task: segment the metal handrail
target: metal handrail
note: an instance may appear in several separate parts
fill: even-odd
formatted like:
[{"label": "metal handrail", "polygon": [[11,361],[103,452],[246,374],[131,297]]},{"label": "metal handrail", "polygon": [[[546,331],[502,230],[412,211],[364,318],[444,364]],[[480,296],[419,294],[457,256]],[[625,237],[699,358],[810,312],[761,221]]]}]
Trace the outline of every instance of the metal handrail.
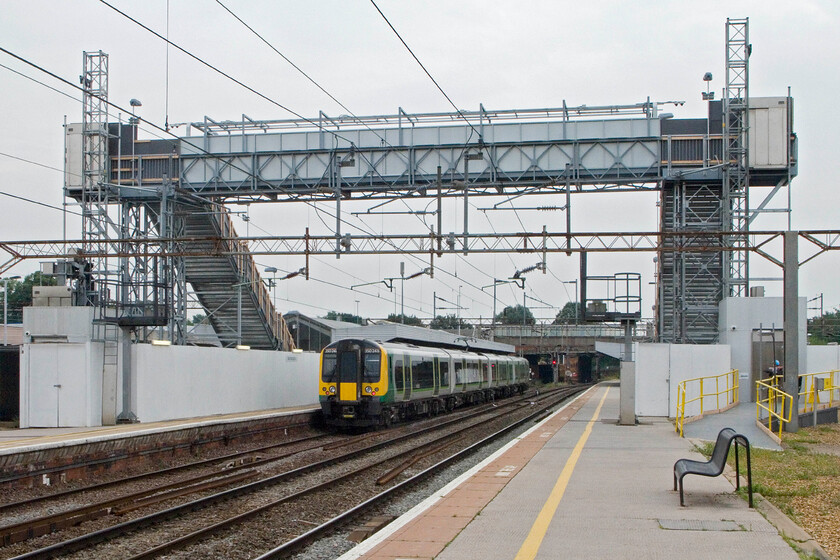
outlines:
[{"label": "metal handrail", "polygon": [[222,240],[235,248],[231,257],[238,272],[243,280],[243,284],[249,285],[274,337],[278,339],[280,349],[289,350],[295,349],[294,340],[282,315],[276,311],[271,297],[262,280],[255,262],[245,242],[238,240],[230,213],[226,208],[218,213],[220,230],[222,235]]},{"label": "metal handrail", "polygon": [[[802,374],[799,377],[798,386],[799,390],[798,396],[799,412],[814,412],[818,404],[824,404],[831,408],[835,401],[840,401],[840,370],[830,370],[830,371]],[[824,385],[822,390],[817,388],[817,379],[824,379]]]},{"label": "metal handrail", "polygon": [[[778,384],[778,379],[783,376],[774,376],[768,379],[756,381],[756,421],[762,425],[761,410],[766,410],[768,413],[767,418],[768,430],[773,431],[772,423],[774,418],[778,421],[778,436],[780,439],[784,423],[790,422],[792,414],[793,402],[793,396],[779,389]],[[761,398],[763,388],[767,391],[767,395],[766,399]]]},{"label": "metal handrail", "polygon": [[[733,369],[726,373],[714,376],[706,376],[685,380],[679,383],[677,390],[677,405],[675,423],[675,429],[680,437],[684,437],[684,430],[686,406],[699,401],[699,415],[702,416],[706,412],[714,412],[737,402],[739,394],[739,369]],[[698,395],[688,399],[688,385],[698,383],[699,387]],[[704,411],[705,400],[710,397],[715,397],[715,408]],[[711,381],[714,381],[714,391],[706,392],[707,387]],[[721,395],[726,395],[726,401],[722,408],[720,400]],[[722,380],[726,380],[726,384],[722,390],[720,385]]]}]

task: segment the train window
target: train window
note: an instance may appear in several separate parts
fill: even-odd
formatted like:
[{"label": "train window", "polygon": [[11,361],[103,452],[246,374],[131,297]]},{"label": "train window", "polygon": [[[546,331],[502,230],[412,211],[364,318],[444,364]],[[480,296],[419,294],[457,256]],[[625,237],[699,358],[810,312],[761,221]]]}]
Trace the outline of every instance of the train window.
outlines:
[{"label": "train window", "polygon": [[381,351],[377,348],[365,348],[364,359],[364,364],[363,381],[369,383],[379,381],[381,372],[380,370],[381,364]]},{"label": "train window", "polygon": [[465,376],[468,383],[477,383],[480,379],[480,373],[477,361],[472,360],[468,360],[466,364],[466,369]]},{"label": "train window", "polygon": [[446,360],[440,360],[439,365],[440,387],[448,387],[450,383],[449,374],[449,362]]},{"label": "train window", "polygon": [[459,385],[464,383],[465,381],[462,370],[463,365],[461,360],[456,359],[454,362],[454,369],[455,383]]},{"label": "train window", "polygon": [[413,389],[429,389],[434,387],[434,375],[432,358],[426,357],[418,357],[416,358],[412,358],[412,369]]},{"label": "train window", "polygon": [[404,385],[403,374],[403,361],[400,357],[399,359],[394,360],[394,382],[395,390],[399,392],[403,390]]},{"label": "train window", "polygon": [[326,383],[331,383],[336,381],[336,352],[334,348],[332,349],[326,349],[323,354],[322,371],[322,381]]}]

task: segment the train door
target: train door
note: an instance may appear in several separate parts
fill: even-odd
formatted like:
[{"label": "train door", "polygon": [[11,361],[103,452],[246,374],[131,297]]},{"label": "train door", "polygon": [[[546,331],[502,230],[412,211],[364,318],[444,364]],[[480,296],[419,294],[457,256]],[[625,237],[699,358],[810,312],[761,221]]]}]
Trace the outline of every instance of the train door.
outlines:
[{"label": "train door", "polygon": [[433,374],[434,382],[433,389],[434,387],[433,393],[435,396],[439,395],[440,389],[440,372],[439,374],[440,366],[440,359],[437,357],[433,357]]},{"label": "train door", "polygon": [[397,402],[403,400],[403,395],[405,386],[404,357],[402,354],[394,354],[390,361],[393,365],[394,393],[394,400]]},{"label": "train door", "polygon": [[405,355],[404,376],[405,374],[404,393],[404,397],[406,401],[410,400],[412,391],[413,377],[412,365],[410,356]]},{"label": "train door", "polygon": [[453,373],[455,381],[455,386],[462,391],[466,390],[467,381],[464,368],[464,360],[461,358],[453,358]]},{"label": "train door", "polygon": [[338,350],[338,359],[337,363],[338,369],[339,397],[339,401],[361,401],[362,352],[359,345],[348,341],[345,343],[339,343]]}]

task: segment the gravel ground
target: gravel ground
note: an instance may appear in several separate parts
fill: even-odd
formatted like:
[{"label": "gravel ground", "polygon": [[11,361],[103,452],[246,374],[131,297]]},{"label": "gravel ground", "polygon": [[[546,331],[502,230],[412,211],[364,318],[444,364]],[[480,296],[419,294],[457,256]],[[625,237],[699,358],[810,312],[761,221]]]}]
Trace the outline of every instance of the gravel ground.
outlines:
[{"label": "gravel ground", "polygon": [[[370,497],[376,490],[361,484],[350,485],[311,501],[305,498],[276,508],[228,531],[220,538],[165,556],[165,558],[190,557],[236,559],[250,558],[318,525],[328,518]],[[270,490],[227,501],[221,507],[215,506],[135,534],[71,556],[79,559],[124,557],[194,530],[280,498],[321,481],[330,481],[351,470],[387,456],[393,456],[400,450],[439,437],[439,432],[417,437],[368,454],[364,459],[355,459],[324,468],[283,483]],[[262,477],[287,471],[326,457],[342,455],[357,446],[366,446],[377,440],[390,439],[402,432],[416,433],[423,425],[451,419],[477,411],[476,406],[463,412],[402,426],[396,429],[375,433],[352,444],[329,450],[304,451],[273,464],[258,467]],[[384,505],[370,516],[383,515],[398,516],[502,445],[517,434],[509,434],[506,438],[407,492],[395,502]],[[114,516],[107,516],[70,529],[4,548],[4,556],[17,554],[115,524]],[[54,512],[67,509],[73,504],[89,503],[126,493],[123,487],[95,492],[96,498],[86,495],[74,497],[58,503],[47,503],[34,509],[41,513]],[[338,548],[345,550],[353,546],[342,534],[312,546],[303,558],[335,558]],[[422,470],[455,450],[451,446],[437,456],[426,459],[411,468],[411,472]],[[214,490],[175,499],[154,508],[160,509],[193,500]],[[150,510],[140,509],[119,517],[117,523],[146,515]],[[18,518],[32,517],[33,511],[5,516],[2,525],[8,525]],[[367,480],[373,480],[388,470],[384,468],[367,473]],[[477,418],[458,423],[451,431],[478,422]],[[11,490],[6,497],[9,502],[17,497]],[[497,430],[496,426],[481,429],[486,433]],[[230,445],[222,454],[228,454],[236,448]],[[411,474],[407,472],[391,484],[396,483]],[[466,438],[472,441],[479,439],[482,435]],[[347,532],[362,521],[356,520]]]}]

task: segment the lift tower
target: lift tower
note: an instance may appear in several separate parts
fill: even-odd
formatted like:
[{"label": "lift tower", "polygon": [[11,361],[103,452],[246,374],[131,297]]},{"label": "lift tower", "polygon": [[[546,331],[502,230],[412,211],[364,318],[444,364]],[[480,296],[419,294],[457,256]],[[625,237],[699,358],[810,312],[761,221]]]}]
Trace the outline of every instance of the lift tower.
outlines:
[{"label": "lift tower", "polygon": [[[726,84],[723,102],[723,128],[724,168],[722,209],[724,213],[724,225],[730,225],[733,232],[748,233],[749,227],[748,217],[750,176],[749,171],[749,58],[751,51],[749,40],[749,19],[727,19],[726,27]],[[737,250],[724,253],[725,271],[725,296],[744,297],[748,296],[749,268],[746,236],[734,236],[726,240],[727,245]]]}]

